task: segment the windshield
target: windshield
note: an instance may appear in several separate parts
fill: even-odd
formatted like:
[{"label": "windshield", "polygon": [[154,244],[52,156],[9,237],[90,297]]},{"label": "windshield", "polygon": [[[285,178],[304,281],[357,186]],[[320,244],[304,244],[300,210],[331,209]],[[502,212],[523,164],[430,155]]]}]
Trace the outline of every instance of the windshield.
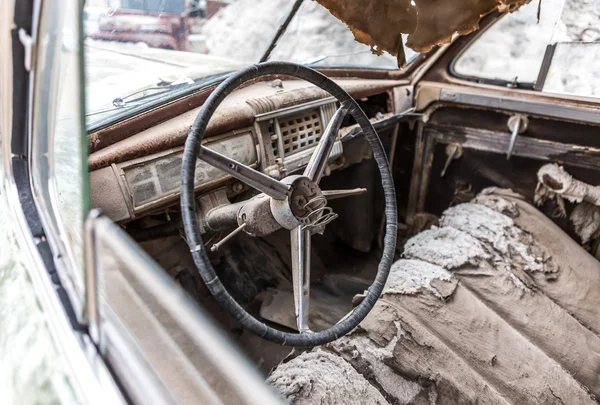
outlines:
[{"label": "windshield", "polygon": [[[304,0],[298,9],[296,0],[142,0],[87,0],[84,12],[86,82],[86,121],[88,130],[93,130],[172,99],[222,80],[227,74],[263,60],[291,61],[313,67],[387,69],[398,69],[396,58],[387,54],[375,55],[368,46],[356,42],[347,26],[314,1]],[[290,20],[271,52],[267,52],[285,20]],[[407,62],[417,56],[407,48]]]}]

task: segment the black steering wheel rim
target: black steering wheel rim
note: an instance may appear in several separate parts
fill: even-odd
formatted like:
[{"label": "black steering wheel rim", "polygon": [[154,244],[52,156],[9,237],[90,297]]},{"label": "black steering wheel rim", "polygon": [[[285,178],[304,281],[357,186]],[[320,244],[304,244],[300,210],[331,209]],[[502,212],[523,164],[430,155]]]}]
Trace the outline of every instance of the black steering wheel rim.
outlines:
[{"label": "black steering wheel rim", "polygon": [[[279,344],[300,347],[310,347],[331,342],[348,333],[362,321],[374,306],[385,286],[394,257],[397,232],[397,210],[395,190],[387,156],[379,138],[369,119],[354,99],[338,85],[326,76],[308,67],[287,62],[267,62],[251,66],[231,75],[214,90],[202,107],[193,124],[186,141],[183,155],[181,181],[181,203],[182,219],[186,236],[194,262],[204,282],[221,307],[225,310],[244,327],[261,337]],[[207,255],[198,224],[195,199],[194,184],[196,163],[200,150],[201,142],[209,121],[218,106],[232,91],[244,83],[262,76],[275,74],[295,77],[311,83],[331,94],[343,105],[348,106],[348,111],[358,123],[373,152],[373,156],[381,175],[381,183],[384,190],[386,225],[386,232],[383,245],[383,252],[375,279],[362,302],[342,320],[335,325],[325,330],[312,333],[293,333],[281,331],[266,325],[255,318],[239,305],[227,291],[214,270]]]}]

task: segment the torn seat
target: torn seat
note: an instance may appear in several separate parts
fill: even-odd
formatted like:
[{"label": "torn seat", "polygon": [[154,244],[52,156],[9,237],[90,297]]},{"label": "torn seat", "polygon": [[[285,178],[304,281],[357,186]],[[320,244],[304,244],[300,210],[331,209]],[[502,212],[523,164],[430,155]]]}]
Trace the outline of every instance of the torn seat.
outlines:
[{"label": "torn seat", "polygon": [[438,225],[415,236],[405,244],[404,258],[394,264],[383,295],[370,315],[350,334],[330,344],[300,355],[276,368],[269,378],[269,383],[293,404],[594,404],[600,393],[600,263],[543,214],[519,196],[507,190],[487,189],[471,202],[448,208]]}]

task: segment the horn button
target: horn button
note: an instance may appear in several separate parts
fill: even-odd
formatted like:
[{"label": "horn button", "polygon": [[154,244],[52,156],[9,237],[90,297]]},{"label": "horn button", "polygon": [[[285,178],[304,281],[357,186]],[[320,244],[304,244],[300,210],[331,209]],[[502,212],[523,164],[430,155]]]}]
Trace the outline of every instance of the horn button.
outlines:
[{"label": "horn button", "polygon": [[283,227],[290,230],[302,225],[306,226],[315,224],[320,220],[327,209],[327,201],[320,188],[316,182],[312,181],[307,177],[298,175],[294,175],[283,178],[282,182],[290,186],[290,191],[286,200],[279,200],[271,199],[271,210],[274,217],[279,224]]}]

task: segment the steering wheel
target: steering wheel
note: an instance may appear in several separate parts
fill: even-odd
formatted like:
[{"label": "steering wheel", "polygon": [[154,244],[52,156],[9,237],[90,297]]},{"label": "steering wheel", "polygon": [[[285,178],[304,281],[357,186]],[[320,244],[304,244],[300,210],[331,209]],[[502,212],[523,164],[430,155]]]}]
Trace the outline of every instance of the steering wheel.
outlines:
[{"label": "steering wheel", "polygon": [[[285,62],[268,62],[251,66],[230,76],[213,91],[197,115],[186,141],[182,162],[181,201],[182,218],[187,239],[194,262],[204,282],[221,307],[243,326],[259,336],[279,344],[300,347],[310,347],[331,342],[346,334],[357,326],[371,310],[380,296],[387,280],[394,256],[397,231],[397,211],[395,191],[387,157],[380,140],[370,121],[355,100],[338,85],[323,74],[304,66]],[[348,112],[359,125],[373,152],[373,156],[380,171],[385,200],[386,231],[382,256],[375,279],[362,302],[333,327],[313,333],[308,327],[309,282],[311,234],[322,229],[331,218],[332,213],[326,209],[327,199],[353,195],[352,190],[335,192],[322,191],[318,185],[323,173],[343,119]],[[292,263],[295,310],[299,333],[284,332],[269,326],[255,318],[239,305],[227,291],[209,261],[200,231],[197,217],[195,197],[195,172],[197,159],[203,160],[263,193],[262,197],[269,199],[270,210],[269,217],[275,220],[279,227],[289,229],[291,234]],[[245,82],[266,75],[282,75],[295,77],[311,83],[326,91],[336,98],[341,105],[332,118],[317,145],[303,174],[289,176],[279,181],[200,145],[208,123],[218,106],[232,91]]]}]

